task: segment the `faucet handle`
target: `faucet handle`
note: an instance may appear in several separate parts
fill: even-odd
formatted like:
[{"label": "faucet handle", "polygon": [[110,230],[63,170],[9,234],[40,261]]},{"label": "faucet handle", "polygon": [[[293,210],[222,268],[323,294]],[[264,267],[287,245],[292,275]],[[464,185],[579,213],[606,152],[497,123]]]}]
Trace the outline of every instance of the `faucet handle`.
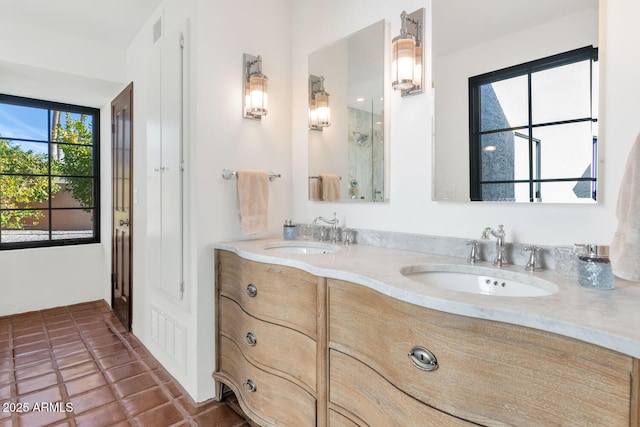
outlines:
[{"label": "faucet handle", "polygon": [[490,238],[490,234],[492,230],[491,227],[488,227],[484,228],[481,235],[481,239],[485,240],[489,240]]},{"label": "faucet handle", "polygon": [[343,243],[346,245],[350,245],[352,242],[353,238],[352,234],[352,230],[346,227],[344,227],[343,230]]},{"label": "faucet handle", "polygon": [[468,240],[467,242],[466,240],[466,245],[471,246],[471,249],[468,257],[467,260],[468,263],[473,264],[478,261],[479,261],[477,250],[480,243],[479,241],[475,240]]},{"label": "faucet handle", "polygon": [[542,271],[542,266],[541,266],[538,258],[538,254],[541,250],[541,248],[533,245],[531,246],[527,246],[522,250],[530,252],[529,259],[525,267],[525,271],[535,272]]}]

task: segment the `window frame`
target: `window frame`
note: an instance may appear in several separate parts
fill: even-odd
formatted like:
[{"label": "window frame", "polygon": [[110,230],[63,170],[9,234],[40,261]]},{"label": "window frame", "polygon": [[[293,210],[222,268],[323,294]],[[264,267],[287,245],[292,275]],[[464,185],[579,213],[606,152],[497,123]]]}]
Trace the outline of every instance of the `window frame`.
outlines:
[{"label": "window frame", "polygon": [[[592,177],[558,178],[546,179],[534,178],[534,170],[540,166],[532,163],[532,153],[535,149],[536,142],[533,136],[533,129],[547,126],[587,122],[596,123],[598,120],[593,111],[593,67],[591,67],[590,88],[591,116],[536,124],[532,123],[532,109],[531,76],[534,73],[587,60],[598,62],[598,48],[593,46],[587,46],[580,48],[521,64],[505,68],[469,78],[469,127],[470,201],[483,201],[482,194],[482,184],[506,184],[529,183],[529,202],[541,202],[539,191],[541,183],[570,181],[574,182],[587,181],[591,183],[591,199],[596,200],[597,190],[597,137],[592,140]],[[528,79],[528,125],[488,131],[481,131],[480,86],[526,75]],[[486,181],[482,180],[482,151],[481,136],[500,132],[526,130],[529,136],[529,180],[502,180]]]},{"label": "window frame", "polygon": [[[21,242],[2,242],[0,237],[0,251],[31,248],[40,248],[79,245],[101,243],[101,230],[100,167],[100,109],[96,108],[5,94],[0,94],[0,104],[6,104],[47,110],[48,119],[47,141],[13,137],[5,137],[0,135],[0,139],[9,141],[46,143],[48,154],[48,175],[37,174],[32,176],[46,176],[49,181],[49,190],[48,207],[23,209],[19,210],[33,210],[46,211],[48,215],[48,236],[46,240],[32,240]],[[92,179],[93,189],[93,204],[90,208],[93,216],[93,235],[88,237],[54,238],[54,230],[52,230],[52,212],[70,210],[77,210],[81,208],[63,207],[52,207],[51,198],[51,182],[60,176],[52,173],[51,167],[52,157],[52,146],[60,142],[52,141],[51,128],[51,114],[54,110],[63,113],[81,114],[92,117],[92,171],[92,176],[85,177]],[[0,172],[0,176],[13,175],[30,176],[29,173],[13,174],[5,174]]]}]

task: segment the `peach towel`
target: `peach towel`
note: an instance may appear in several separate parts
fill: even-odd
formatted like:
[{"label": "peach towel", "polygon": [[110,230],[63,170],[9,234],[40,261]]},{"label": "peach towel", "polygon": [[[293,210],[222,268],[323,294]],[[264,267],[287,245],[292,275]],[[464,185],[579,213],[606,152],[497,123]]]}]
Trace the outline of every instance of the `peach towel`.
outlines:
[{"label": "peach towel", "polygon": [[268,171],[244,170],[237,171],[237,186],[238,206],[242,230],[245,235],[261,233],[268,230]]},{"label": "peach towel", "polygon": [[626,166],[619,193],[616,213],[618,221],[618,226],[613,238],[610,248],[610,259],[614,275],[623,279],[640,282],[640,161],[640,135],[638,135],[627,159]]},{"label": "peach towel", "polygon": [[322,200],[327,201],[340,201],[340,178],[338,175],[330,174],[320,174],[322,185]]},{"label": "peach towel", "polygon": [[309,177],[309,201],[322,201],[322,188],[321,179],[317,177]]}]

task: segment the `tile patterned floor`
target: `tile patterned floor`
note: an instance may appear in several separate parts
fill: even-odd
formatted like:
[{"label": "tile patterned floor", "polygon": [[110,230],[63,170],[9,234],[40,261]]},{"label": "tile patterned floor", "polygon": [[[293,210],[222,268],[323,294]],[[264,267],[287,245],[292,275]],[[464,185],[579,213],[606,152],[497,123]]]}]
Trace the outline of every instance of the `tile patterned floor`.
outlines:
[{"label": "tile patterned floor", "polygon": [[104,301],[97,301],[70,306],[4,317],[0,317],[0,427],[71,427],[180,426],[249,427],[249,423],[233,409],[233,395],[229,405],[212,401],[197,405],[190,398],[132,334],[127,332]]}]

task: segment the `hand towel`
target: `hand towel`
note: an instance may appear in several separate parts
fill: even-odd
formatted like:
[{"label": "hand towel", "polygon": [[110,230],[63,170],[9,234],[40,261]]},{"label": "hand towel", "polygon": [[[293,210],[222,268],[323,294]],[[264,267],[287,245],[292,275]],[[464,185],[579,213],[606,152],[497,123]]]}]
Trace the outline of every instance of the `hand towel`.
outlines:
[{"label": "hand towel", "polygon": [[323,173],[325,174],[319,174],[322,182],[322,200],[327,201],[338,201],[341,199],[340,194],[340,177],[337,175]]},{"label": "hand towel", "polygon": [[322,201],[322,188],[321,179],[317,177],[310,177],[308,181],[309,181],[309,201]]},{"label": "hand towel", "polygon": [[237,188],[238,206],[242,230],[245,235],[261,233],[268,230],[268,171],[240,170],[237,173]]},{"label": "hand towel", "polygon": [[632,281],[640,282],[640,161],[640,135],[638,135],[628,157],[619,193],[616,214],[618,221],[618,227],[614,235],[610,248],[610,259],[614,275],[620,278]]}]

